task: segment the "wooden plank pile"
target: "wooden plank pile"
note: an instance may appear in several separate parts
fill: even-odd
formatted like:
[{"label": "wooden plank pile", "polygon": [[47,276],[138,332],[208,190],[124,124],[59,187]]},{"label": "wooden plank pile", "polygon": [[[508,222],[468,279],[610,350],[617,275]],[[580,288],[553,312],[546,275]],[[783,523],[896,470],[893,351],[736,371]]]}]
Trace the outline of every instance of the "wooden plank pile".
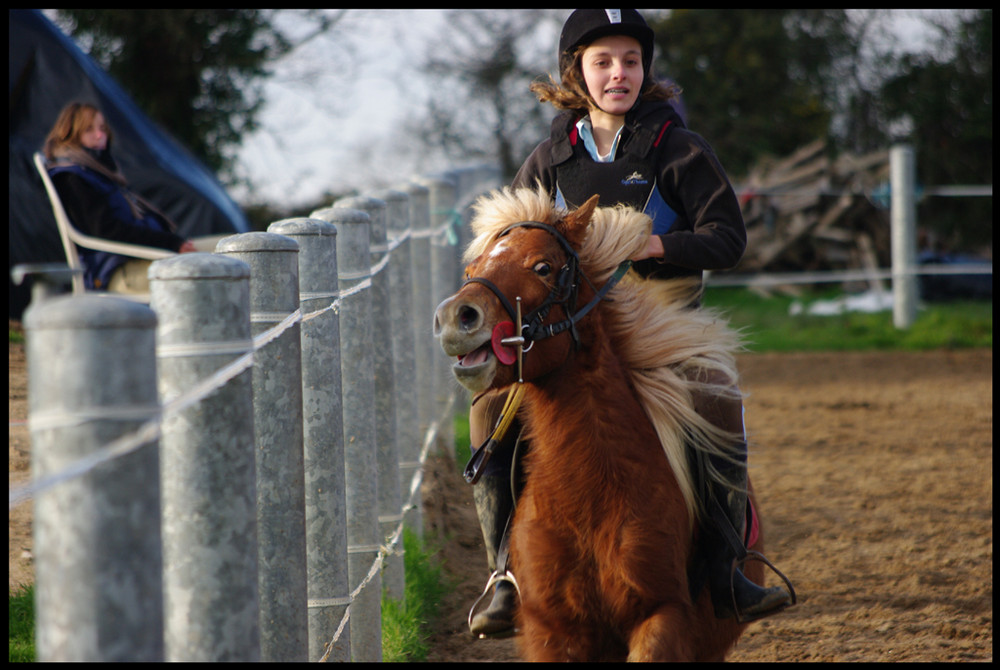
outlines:
[{"label": "wooden plank pile", "polygon": [[788,157],[756,166],[742,185],[736,187],[748,233],[747,253],[733,272],[798,272],[889,267],[891,262],[889,212],[875,204],[871,196],[879,187],[889,183],[889,161],[887,149],[860,157],[846,152],[833,160],[824,140],[819,140],[799,149]]}]

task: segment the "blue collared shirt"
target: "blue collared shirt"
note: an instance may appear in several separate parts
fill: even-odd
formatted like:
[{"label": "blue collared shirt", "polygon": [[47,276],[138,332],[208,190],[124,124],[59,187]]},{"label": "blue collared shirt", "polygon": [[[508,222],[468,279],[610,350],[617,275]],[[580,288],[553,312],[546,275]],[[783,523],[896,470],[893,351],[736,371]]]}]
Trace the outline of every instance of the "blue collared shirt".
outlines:
[{"label": "blue collared shirt", "polygon": [[583,140],[584,146],[594,161],[597,162],[608,163],[613,161],[621,136],[623,124],[618,130],[612,144],[610,152],[605,156],[600,155],[593,135],[592,124],[588,115],[580,119],[576,124],[579,136]]}]

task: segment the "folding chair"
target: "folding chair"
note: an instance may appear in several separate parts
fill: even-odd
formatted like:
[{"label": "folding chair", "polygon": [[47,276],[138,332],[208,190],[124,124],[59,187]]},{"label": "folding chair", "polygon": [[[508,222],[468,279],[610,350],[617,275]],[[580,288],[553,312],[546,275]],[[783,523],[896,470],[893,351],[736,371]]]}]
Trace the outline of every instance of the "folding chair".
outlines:
[{"label": "folding chair", "polygon": [[[47,171],[44,156],[38,151],[34,155],[34,162],[48,195],[69,267],[80,272],[74,272],[72,279],[72,294],[87,294],[82,273],[83,268],[77,247],[109,252],[140,259],[155,260],[172,257],[177,253],[159,248],[149,247],[113,241],[83,234],[73,226],[62,204],[58,194]],[[148,301],[148,295],[140,295],[92,291],[91,293],[109,294],[127,298]]]}]

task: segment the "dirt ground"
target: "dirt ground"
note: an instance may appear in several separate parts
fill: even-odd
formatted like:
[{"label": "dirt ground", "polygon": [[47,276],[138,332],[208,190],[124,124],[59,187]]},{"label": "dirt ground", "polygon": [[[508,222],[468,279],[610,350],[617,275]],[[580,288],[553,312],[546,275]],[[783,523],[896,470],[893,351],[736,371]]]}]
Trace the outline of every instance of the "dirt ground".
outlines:
[{"label": "dirt ground", "polygon": [[[751,625],[730,657],[732,661],[992,661],[992,350],[965,350],[918,353],[752,354],[740,358],[744,390],[748,392],[747,423],[752,443],[751,471],[764,519],[769,558],[794,581],[800,604],[777,616]],[[430,461],[424,483],[425,536],[441,545],[440,556],[454,584],[432,637],[429,662],[498,662],[518,660],[515,640],[476,641],[467,633],[466,615],[488,577],[470,489],[460,478],[456,463],[439,455]],[[9,485],[27,480],[29,464],[23,346],[9,346]],[[33,581],[29,503],[9,512],[9,585]]]}]

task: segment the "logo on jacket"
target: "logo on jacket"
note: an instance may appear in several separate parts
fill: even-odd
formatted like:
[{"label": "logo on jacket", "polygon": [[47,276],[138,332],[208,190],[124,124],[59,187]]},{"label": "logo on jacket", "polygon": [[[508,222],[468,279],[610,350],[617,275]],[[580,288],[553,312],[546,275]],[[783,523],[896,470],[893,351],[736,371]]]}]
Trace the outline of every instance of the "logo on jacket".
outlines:
[{"label": "logo on jacket", "polygon": [[622,185],[630,185],[649,184],[648,180],[643,177],[637,170],[630,175],[621,180]]}]

